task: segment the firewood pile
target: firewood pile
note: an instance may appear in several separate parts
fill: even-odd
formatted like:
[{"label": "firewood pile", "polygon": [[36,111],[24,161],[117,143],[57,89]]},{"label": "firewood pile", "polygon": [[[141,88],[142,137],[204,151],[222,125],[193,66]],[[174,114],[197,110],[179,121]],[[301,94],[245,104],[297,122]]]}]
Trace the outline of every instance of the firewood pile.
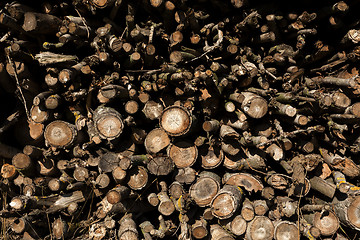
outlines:
[{"label": "firewood pile", "polygon": [[1,239],[144,239],[277,240],[314,239],[358,239],[360,227],[360,78],[359,73],[360,51],[360,1],[300,1],[296,2],[235,0],[66,0],[26,1],[0,2],[0,97]]}]

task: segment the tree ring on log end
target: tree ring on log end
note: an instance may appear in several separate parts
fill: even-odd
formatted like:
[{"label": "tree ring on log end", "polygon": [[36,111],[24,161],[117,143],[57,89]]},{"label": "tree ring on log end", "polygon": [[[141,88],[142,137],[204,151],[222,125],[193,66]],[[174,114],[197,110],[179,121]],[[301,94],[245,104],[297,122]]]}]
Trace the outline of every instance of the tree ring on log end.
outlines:
[{"label": "tree ring on log end", "polygon": [[209,206],[211,202],[214,197],[218,192],[220,188],[219,182],[218,182],[214,179],[210,177],[202,177],[195,182],[190,188],[189,192],[191,197],[195,201],[198,206],[202,207]]},{"label": "tree ring on log end", "polygon": [[257,216],[248,224],[246,234],[247,239],[252,240],[269,240],[273,239],[274,233],[274,228],[273,224],[269,218],[264,216]]},{"label": "tree ring on log end", "polygon": [[333,212],[329,211],[325,211],[321,213],[320,212],[316,212],[314,218],[313,225],[318,228],[320,229],[321,235],[326,236],[331,236],[334,234],[335,234],[339,227],[339,220],[338,218]]},{"label": "tree ring on log end", "polygon": [[148,133],[145,139],[144,143],[146,151],[151,154],[154,154],[159,152],[170,144],[170,140],[168,136],[165,131],[159,128],[156,128],[154,129]]},{"label": "tree ring on log end", "polygon": [[92,0],[91,2],[98,8],[103,8],[107,7],[109,1],[107,0]]},{"label": "tree ring on log end", "polygon": [[299,237],[299,233],[298,228],[295,223],[287,221],[280,221],[276,226],[274,232],[275,232],[274,237],[277,240],[287,240],[298,239]]},{"label": "tree ring on log end", "polygon": [[119,137],[123,130],[124,126],[123,121],[122,123],[121,115],[114,109],[106,107],[99,107],[99,108],[95,110],[94,118],[94,122],[96,127],[96,130],[99,134],[101,138],[105,139],[112,140],[118,137]]},{"label": "tree ring on log end", "polygon": [[160,118],[160,125],[163,130],[169,135],[174,136],[180,136],[186,134],[189,130],[191,126],[192,119],[190,114],[185,108],[178,106],[170,106],[165,109],[162,114]]},{"label": "tree ring on log end", "polygon": [[54,147],[66,147],[70,145],[74,140],[77,134],[76,130],[74,126],[66,122],[60,120],[56,120],[47,125],[45,129],[44,136],[48,144]]},{"label": "tree ring on log end", "polygon": [[213,199],[211,202],[211,210],[214,216],[220,219],[227,219],[233,216],[234,213],[236,212],[240,205],[242,200],[243,196],[241,189],[237,187],[230,185],[225,185]]},{"label": "tree ring on log end", "polygon": [[127,183],[130,188],[134,190],[140,190],[144,188],[147,185],[148,181],[148,174],[146,170],[143,166],[138,166],[134,168],[132,168],[129,172],[129,178],[128,183]]},{"label": "tree ring on log end", "polygon": [[195,163],[198,156],[198,151],[195,145],[189,142],[185,141],[180,141],[171,145],[168,150],[168,155],[173,161],[178,168],[184,168],[192,166]]},{"label": "tree ring on log end", "polygon": [[123,125],[121,120],[114,116],[108,116],[100,118],[97,122],[97,129],[100,134],[103,138],[114,138],[118,136],[119,136],[122,131]]},{"label": "tree ring on log end", "polygon": [[354,201],[353,200],[347,209],[347,213],[349,220],[350,223],[358,229],[360,228],[360,207],[359,209],[360,203],[360,196],[357,196]]},{"label": "tree ring on log end", "polygon": [[150,160],[148,164],[147,163],[147,168],[151,174],[158,176],[165,176],[169,174],[173,171],[174,167],[174,163],[173,162],[169,157],[165,156],[157,156]]}]

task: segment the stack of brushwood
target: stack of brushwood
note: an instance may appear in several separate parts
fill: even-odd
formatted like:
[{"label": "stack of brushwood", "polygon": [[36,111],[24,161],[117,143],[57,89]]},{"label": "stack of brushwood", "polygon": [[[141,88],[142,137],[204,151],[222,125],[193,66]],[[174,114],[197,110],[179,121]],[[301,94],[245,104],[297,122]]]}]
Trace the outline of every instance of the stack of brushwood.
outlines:
[{"label": "stack of brushwood", "polygon": [[333,1],[199,0],[58,0],[0,2],[0,197],[1,240],[20,239],[108,239],[133,240],[137,239],[280,240],[321,239],[332,240],[359,239],[360,223],[360,21],[360,2],[356,0]]}]

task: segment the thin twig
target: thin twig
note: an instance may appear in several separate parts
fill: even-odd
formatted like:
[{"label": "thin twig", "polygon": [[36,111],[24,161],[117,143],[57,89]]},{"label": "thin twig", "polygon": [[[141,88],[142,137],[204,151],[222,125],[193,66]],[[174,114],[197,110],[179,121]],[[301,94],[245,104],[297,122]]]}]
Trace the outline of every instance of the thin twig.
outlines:
[{"label": "thin twig", "polygon": [[[205,52],[199,56],[185,62],[185,64],[187,64],[191,62],[195,61],[205,56],[216,49],[220,47],[220,46],[223,41],[223,33],[219,28],[218,31],[218,39],[213,46],[207,46],[204,47]],[[207,45],[207,41],[205,41],[205,44]]]},{"label": "thin twig", "polygon": [[[301,237],[300,230],[300,217],[302,214],[301,210],[300,205],[301,198],[303,194],[303,190],[306,188],[305,183],[303,188],[301,188],[301,190],[297,206],[298,220],[298,240],[302,239],[301,238],[300,235]],[[306,179],[307,172],[306,168],[305,171],[305,177]]]},{"label": "thin twig", "polygon": [[75,6],[75,10],[81,19],[83,23],[86,28],[87,32],[87,38],[91,37],[90,36],[90,31],[88,26],[85,20],[81,15],[77,8]]},{"label": "thin twig", "polygon": [[309,132],[309,133],[317,130],[318,126],[312,126],[305,129],[301,129],[290,132],[284,132],[284,134],[277,137],[271,139],[265,142],[261,143],[255,146],[257,147],[261,147],[268,144],[279,141],[280,140],[284,138],[291,137],[291,136],[295,136],[297,134],[305,132]]},{"label": "thin twig", "polygon": [[122,34],[119,39],[120,41],[124,38],[123,37],[125,34],[128,28],[129,27],[125,27],[125,28]]},{"label": "thin twig", "polygon": [[12,66],[14,70],[14,74],[16,82],[17,88],[19,91],[21,98],[21,100],[24,106],[28,121],[30,121],[30,115],[27,107],[25,98],[22,91],[19,80],[17,73],[16,66],[9,55],[7,55],[8,60],[11,65]]}]

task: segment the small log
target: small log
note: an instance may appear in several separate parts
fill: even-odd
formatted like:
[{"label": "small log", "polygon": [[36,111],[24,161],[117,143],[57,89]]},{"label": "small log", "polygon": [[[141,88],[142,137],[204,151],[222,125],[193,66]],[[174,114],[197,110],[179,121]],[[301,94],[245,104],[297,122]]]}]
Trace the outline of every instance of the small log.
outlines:
[{"label": "small log", "polygon": [[18,218],[14,219],[14,220],[11,225],[11,230],[15,232],[16,234],[20,234],[24,232],[29,229],[29,224],[27,219],[23,217],[22,218]]},{"label": "small log", "polygon": [[89,172],[87,168],[83,167],[76,167],[73,174],[74,179],[79,182],[83,182],[87,180],[89,177]]},{"label": "small log", "polygon": [[169,187],[169,191],[170,197],[175,198],[173,199],[178,199],[184,195],[185,193],[185,191],[182,184],[176,181],[174,181]]},{"label": "small log", "polygon": [[274,188],[270,187],[264,187],[261,193],[261,195],[264,199],[269,200],[273,200],[275,197],[275,192]]},{"label": "small log", "polygon": [[277,240],[283,240],[298,239],[300,238],[299,234],[299,230],[297,225],[293,222],[287,221],[280,221],[275,224],[274,235],[274,239]]},{"label": "small log", "polygon": [[113,140],[119,137],[123,130],[124,126],[121,115],[115,109],[107,107],[101,106],[99,106],[95,111],[93,116],[95,128],[100,138],[105,139],[109,141]]},{"label": "small log", "polygon": [[197,205],[201,207],[210,206],[211,202],[215,196],[216,196],[220,189],[220,177],[214,173],[210,172],[203,172],[199,174],[199,177],[195,183],[190,187],[189,191],[190,197],[194,200]]},{"label": "small log", "polygon": [[277,196],[279,197],[276,197],[275,201],[277,205],[277,207],[280,213],[280,216],[283,217],[283,216],[290,217],[294,215],[296,213],[297,209],[297,202],[294,201],[288,197],[283,197]]},{"label": "small log", "polygon": [[26,12],[24,15],[24,22],[22,28],[27,32],[29,32],[37,34],[55,34],[58,30],[60,26],[61,22],[61,20],[55,16],[52,15],[33,12]]},{"label": "small log", "polygon": [[222,179],[223,184],[232,185],[242,187],[249,192],[255,191],[254,192],[262,191],[264,187],[262,183],[257,179],[251,175],[246,173],[225,173]]},{"label": "small log", "polygon": [[241,215],[238,215],[234,217],[229,219],[222,220],[221,219],[220,224],[233,234],[237,236],[241,236],[242,235],[246,232],[247,222],[243,219]]},{"label": "small log", "polygon": [[336,189],[336,185],[333,184],[319,177],[315,176],[314,177],[310,179],[311,188],[317,191],[330,198],[331,199],[334,197]]},{"label": "small log", "polygon": [[110,190],[106,195],[107,201],[112,204],[114,204],[118,203],[123,200],[129,197],[131,192],[131,191],[128,187],[122,186],[118,186]]},{"label": "small log", "polygon": [[[126,89],[122,86],[111,84],[110,84],[103,87],[99,90],[99,94],[104,98],[108,100],[106,102],[116,99],[117,98],[122,99],[126,99],[129,97],[129,93],[127,89]],[[101,103],[105,103],[105,102],[101,102],[100,100]],[[99,99],[99,96],[98,97]]]},{"label": "small log", "polygon": [[205,169],[213,169],[219,167],[222,162],[224,158],[224,154],[222,150],[217,146],[216,145],[214,146],[206,146],[199,150],[200,154],[200,155],[202,167]]},{"label": "small log", "polygon": [[28,145],[26,145],[23,149],[23,153],[27,155],[31,158],[35,158],[34,159],[41,157],[39,156],[42,156],[43,152],[41,149],[34,146]]},{"label": "small log", "polygon": [[290,180],[288,176],[281,174],[270,174],[265,180],[269,185],[276,189],[283,190],[287,189],[290,183]]},{"label": "small log", "polygon": [[130,188],[134,190],[140,190],[144,188],[148,184],[149,178],[146,168],[142,166],[134,166],[128,173],[128,179],[127,183]]},{"label": "small log", "polygon": [[338,171],[335,171],[332,173],[334,180],[335,185],[336,183],[336,187],[340,192],[349,194],[350,195],[358,193],[360,190],[360,188],[346,181],[345,175],[342,173]]},{"label": "small log", "polygon": [[214,225],[210,225],[210,230],[211,240],[234,240],[234,238],[225,230],[219,225],[217,224],[212,224]]},{"label": "small log", "polygon": [[170,144],[170,140],[166,132],[163,130],[159,128],[156,128],[154,129],[148,133],[145,139],[144,144],[147,152],[151,154],[154,154],[159,152]]},{"label": "small log", "polygon": [[57,218],[52,224],[52,232],[55,239],[63,239],[70,235],[69,229],[69,227],[65,220],[64,222],[61,218]]},{"label": "small log", "polygon": [[185,108],[178,106],[170,106],[165,109],[160,117],[160,126],[168,135],[173,136],[180,136],[185,134],[189,131],[192,124],[192,118],[190,114]]},{"label": "small log", "polygon": [[334,210],[341,223],[351,228],[359,231],[360,229],[360,216],[359,212],[360,196],[354,197],[344,195],[340,195],[336,197],[335,197],[333,201],[334,205]]},{"label": "small log", "polygon": [[250,240],[254,240],[258,239],[269,240],[273,239],[274,235],[274,228],[273,224],[269,218],[264,216],[256,216],[249,224],[248,222],[246,233],[246,238]]},{"label": "small log", "polygon": [[105,173],[101,173],[103,174],[100,174],[96,177],[95,182],[95,186],[99,188],[100,189],[104,189],[108,187],[110,185],[111,181],[110,177]]},{"label": "small log", "polygon": [[150,100],[145,103],[145,106],[144,106],[142,111],[147,119],[152,120],[160,119],[159,118],[163,111],[163,105],[154,101]]},{"label": "small log", "polygon": [[132,218],[131,214],[129,215],[130,214],[126,215],[121,219],[119,223],[120,225],[118,232],[118,238],[121,240],[137,240],[138,238],[138,234],[137,227],[135,222]]},{"label": "small log", "polygon": [[215,120],[205,121],[204,122],[202,126],[203,130],[207,132],[215,132],[220,128],[220,124],[218,120],[214,119]]},{"label": "small log", "polygon": [[272,103],[276,110],[274,113],[290,117],[294,117],[297,113],[297,109],[293,107],[292,106],[287,104],[283,104],[279,102],[274,102]]},{"label": "small log", "polygon": [[340,225],[339,226],[340,223],[338,217],[331,211],[324,210],[326,211],[318,212],[313,213],[315,214],[305,215],[304,218],[311,224],[312,224],[319,229],[322,236],[331,236],[335,234],[338,229]]},{"label": "small log", "polygon": [[45,107],[50,110],[51,110],[55,109],[59,107],[61,103],[61,99],[60,95],[56,94],[51,94],[53,95],[48,96],[45,101]]},{"label": "small log", "polygon": [[275,143],[271,144],[268,148],[267,146],[266,153],[268,153],[275,161],[279,161],[284,158],[284,153],[282,149],[283,148],[281,148],[276,144]]},{"label": "small log", "polygon": [[112,172],[116,168],[119,166],[120,159],[118,154],[112,152],[108,152],[106,153],[101,155],[100,158],[98,165],[99,171],[100,173],[105,172]]},{"label": "small log", "polygon": [[151,193],[147,196],[147,200],[151,206],[155,207],[158,206],[158,205],[160,201],[156,194],[155,193]]},{"label": "small log", "polygon": [[10,164],[5,163],[5,164],[2,165],[1,169],[0,173],[1,171],[1,176],[6,179],[15,179],[17,175],[18,171],[17,173],[15,166]]},{"label": "small log", "polygon": [[261,216],[265,215],[268,210],[269,210],[269,206],[268,206],[266,201],[264,200],[255,200],[253,204],[255,213],[256,215]]},{"label": "small log", "polygon": [[33,105],[30,110],[31,119],[36,123],[43,123],[49,120],[50,120],[51,116],[50,117],[50,112],[43,108],[39,106],[35,105]]},{"label": "small log", "polygon": [[75,140],[77,135],[77,131],[74,125],[71,124],[67,122],[59,120],[56,120],[47,125],[44,132],[44,136],[47,144],[53,147],[58,148],[64,148],[69,147],[73,144]]},{"label": "small log", "polygon": [[207,222],[202,218],[199,220],[195,220],[195,222],[196,223],[192,224],[191,229],[192,236],[196,239],[201,239],[207,236],[208,234],[207,226]]},{"label": "small log", "polygon": [[195,181],[197,173],[196,172],[193,168],[187,167],[188,168],[184,168],[178,169],[175,178],[175,180],[181,183],[190,184],[191,184]]},{"label": "small log", "polygon": [[34,165],[31,158],[27,155],[23,153],[17,153],[12,159],[12,165],[14,165],[17,170],[22,172],[23,174],[28,175],[30,174],[31,175],[34,169]]},{"label": "small log", "polygon": [[123,183],[125,181],[126,177],[126,171],[124,170],[119,166],[115,167],[112,171],[112,176],[116,183],[119,184]]},{"label": "small log", "polygon": [[158,211],[163,215],[165,216],[169,216],[175,211],[175,207],[172,200],[169,197],[167,193],[167,186],[165,182],[163,181],[159,183],[161,190],[157,195],[157,196],[159,199]]},{"label": "small log", "polygon": [[152,238],[150,234],[151,231],[155,229],[153,225],[152,225],[150,221],[145,221],[141,223],[140,222],[139,226],[141,229],[141,231],[143,235],[145,240],[152,240]]},{"label": "small log", "polygon": [[190,142],[186,141],[178,141],[168,147],[168,155],[171,160],[175,163],[176,167],[181,168],[191,167],[195,162],[198,156],[198,151],[195,145]]},{"label": "small log", "polygon": [[243,95],[243,99],[241,102],[241,109],[249,116],[256,119],[261,118],[267,113],[268,107],[266,100],[259,96],[253,93],[247,92],[242,92],[241,94]]},{"label": "small log", "polygon": [[174,163],[169,157],[165,156],[156,156],[158,157],[154,157],[148,162],[147,167],[147,168],[151,174],[158,176],[165,176],[169,174],[173,171],[174,167]]},{"label": "small log", "polygon": [[222,139],[229,138],[239,138],[240,136],[241,135],[237,132],[231,127],[226,125],[222,125],[220,129],[220,133],[219,134]]},{"label": "small log", "polygon": [[65,189],[67,185],[68,184],[64,182],[57,178],[55,178],[51,179],[48,183],[48,186],[50,190],[54,192],[58,192]]},{"label": "small log", "polygon": [[241,215],[244,220],[248,222],[249,222],[254,219],[255,216],[254,207],[251,201],[247,198],[243,201],[241,212]]},{"label": "small log", "polygon": [[224,186],[217,194],[212,200],[211,203],[212,212],[214,216],[220,219],[226,219],[231,217],[238,209],[243,199],[243,193],[241,189],[237,187],[230,185],[224,185]]},{"label": "small log", "polygon": [[132,115],[137,113],[139,109],[139,105],[138,102],[137,102],[133,100],[130,100],[126,102],[125,106],[125,110],[128,114]]}]

